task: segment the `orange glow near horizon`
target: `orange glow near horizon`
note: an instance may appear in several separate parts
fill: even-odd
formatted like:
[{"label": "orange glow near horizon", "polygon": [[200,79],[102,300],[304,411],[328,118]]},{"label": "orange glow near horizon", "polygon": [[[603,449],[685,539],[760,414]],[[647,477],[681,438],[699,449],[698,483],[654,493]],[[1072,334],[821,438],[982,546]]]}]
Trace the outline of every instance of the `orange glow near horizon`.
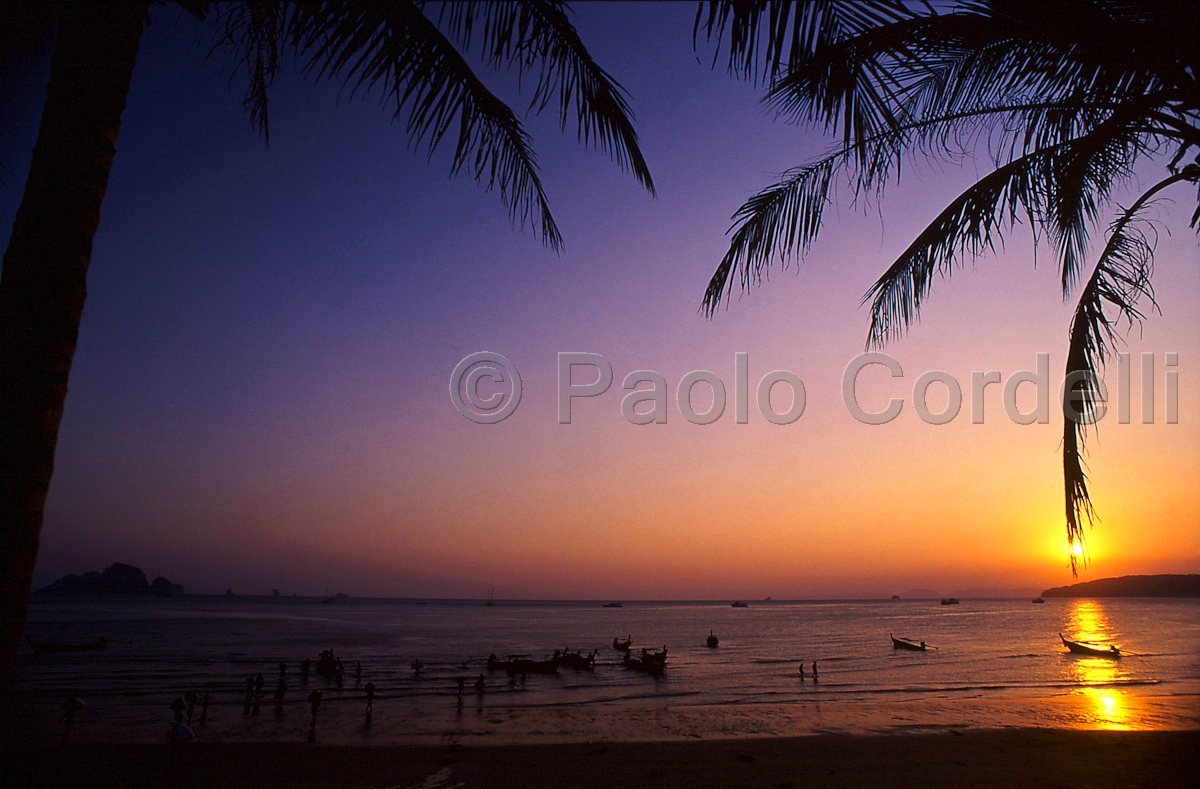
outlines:
[{"label": "orange glow near horizon", "polygon": [[[842,372],[863,351],[872,316],[860,299],[951,201],[990,169],[986,138],[974,157],[910,168],[876,205],[837,194],[805,259],[707,317],[696,311],[712,273],[729,248],[730,216],[776,174],[824,156],[835,139],[762,113],[761,91],[696,62],[690,10],[673,4],[631,4],[610,19],[598,3],[579,10],[631,97],[658,192],[655,200],[605,156],[585,151],[548,116],[529,120],[546,189],[566,242],[561,254],[511,225],[504,203],[466,178],[446,179],[453,150],[440,149],[431,166],[405,149],[403,131],[374,106],[338,104],[336,85],[280,80],[270,150],[246,134],[224,77],[172,87],[182,30],[169,23],[152,27],[135,78],[88,279],[88,298],[56,455],[36,576],[39,585],[125,561],[198,592],[322,594],[326,589],[364,596],[555,599],[763,599],[905,595],[908,590],[1026,594],[1111,575],[1200,571],[1200,269],[1184,184],[1155,204],[1161,232],[1153,260],[1157,307],[1113,349],[1131,354],[1128,425],[1118,422],[1116,363],[1102,371],[1113,402],[1086,438],[1087,475],[1098,520],[1084,535],[1085,568],[1073,578],[1064,549],[1062,415],[1056,408],[1077,292],[1065,299],[1056,253],[1024,225],[1006,231],[994,249],[935,279],[909,331],[882,349],[904,368],[900,378],[872,365],[856,379],[860,406],[871,412],[903,400],[900,416],[886,425],[860,424],[842,401]],[[447,384],[459,360],[482,350],[502,354],[518,368],[524,387],[519,409],[501,424],[475,425],[453,407]],[[1033,371],[1039,353],[1049,354],[1047,423],[1018,424],[1006,417],[1003,382],[974,393],[972,373]],[[575,401],[571,425],[557,423],[558,352],[600,353],[612,366],[613,384],[602,396]],[[636,370],[654,370],[667,381],[667,424],[632,425],[622,417],[623,378]],[[723,415],[709,426],[687,423],[676,404],[680,379],[698,369],[720,376],[729,397]],[[757,384],[774,370],[786,370],[803,381],[807,407],[792,425],[771,424],[758,411]],[[948,372],[961,387],[962,410],[946,425],[921,422],[913,403],[913,386],[926,371]],[[1111,215],[1139,192],[1119,187],[1097,223],[1086,259],[1094,267]],[[1153,354],[1156,421],[1141,423],[1141,353]],[[748,424],[736,422],[734,356],[749,354]],[[1166,354],[1178,354],[1178,424],[1165,424]],[[1153,184],[1168,162],[1146,157],[1135,176]],[[928,388],[927,406],[936,413],[949,401],[944,381]],[[1036,409],[1035,384],[1016,390],[1018,411]],[[22,191],[0,190],[11,226]],[[791,402],[784,386],[770,396],[777,410]]]}]

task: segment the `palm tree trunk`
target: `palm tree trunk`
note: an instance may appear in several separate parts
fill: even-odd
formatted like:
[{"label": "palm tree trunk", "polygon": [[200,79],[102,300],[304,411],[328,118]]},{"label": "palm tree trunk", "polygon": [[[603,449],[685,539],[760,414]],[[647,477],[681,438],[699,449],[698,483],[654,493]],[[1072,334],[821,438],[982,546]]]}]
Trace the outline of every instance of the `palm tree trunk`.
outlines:
[{"label": "palm tree trunk", "polygon": [[138,3],[66,3],[59,19],[48,92],[21,206],[17,212],[0,279],[0,691],[6,688],[24,626],[44,507],[53,469],[55,449],[86,292],[86,276],[131,77],[148,6]]}]

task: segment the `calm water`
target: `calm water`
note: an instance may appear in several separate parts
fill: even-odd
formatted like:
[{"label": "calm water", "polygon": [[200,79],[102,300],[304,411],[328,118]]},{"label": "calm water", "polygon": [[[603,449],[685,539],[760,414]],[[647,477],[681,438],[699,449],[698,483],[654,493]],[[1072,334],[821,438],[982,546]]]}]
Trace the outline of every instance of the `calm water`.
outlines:
[{"label": "calm water", "polygon": [[[1003,719],[1006,725],[1047,725],[1046,716],[1022,718],[1057,698],[1071,699],[1080,710],[1070,723],[1120,728],[1194,727],[1200,724],[1200,600],[1049,600],[1044,606],[1016,600],[970,601],[943,608],[937,601],[754,603],[742,610],[723,603],[627,603],[622,609],[604,609],[597,603],[482,604],[355,600],[331,605],[302,599],[197,598],[43,602],[31,606],[27,635],[41,640],[82,641],[103,635],[111,641],[107,652],[20,657],[11,685],[14,704],[7,719],[45,737],[55,730],[57,707],[70,694],[83,698],[92,738],[143,739],[159,735],[170,702],[187,690],[211,691],[222,738],[276,737],[286,715],[290,732],[306,720],[305,696],[312,687],[325,689],[326,709],[360,710],[362,689],[354,687],[354,664],[361,661],[364,681],[377,684],[377,710],[395,713],[407,728],[456,704],[456,679],[466,677],[469,690],[490,652],[545,657],[558,648],[600,650],[594,673],[565,670],[511,687],[504,673],[491,674],[479,710],[680,707],[723,707],[746,711],[765,704],[798,709],[818,703],[827,717],[838,710],[950,708],[961,703],[1018,712]],[[670,648],[666,677],[657,679],[622,668],[611,640],[631,635],[636,647]],[[297,662],[331,646],[346,663],[349,672],[343,688],[315,676],[301,685]],[[1060,631],[1070,638],[1118,644],[1129,654],[1119,661],[1069,656],[1057,638]],[[267,680],[262,715],[242,708],[245,676],[261,672]],[[270,701],[280,660],[288,663],[290,688],[283,710]],[[892,650],[888,633],[923,640],[938,648],[924,653]],[[798,681],[797,662],[819,661],[820,685]],[[722,640],[714,651],[703,643],[711,628]],[[418,657],[425,671],[416,679],[409,666]]]}]

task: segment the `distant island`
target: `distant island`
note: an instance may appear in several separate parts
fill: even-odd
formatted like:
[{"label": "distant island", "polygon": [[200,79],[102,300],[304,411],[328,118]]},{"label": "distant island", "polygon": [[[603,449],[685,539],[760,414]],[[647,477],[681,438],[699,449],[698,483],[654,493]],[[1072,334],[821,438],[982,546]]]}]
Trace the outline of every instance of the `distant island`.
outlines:
[{"label": "distant island", "polygon": [[1135,575],[1101,579],[1048,589],[1042,592],[1041,596],[1045,598],[1058,597],[1200,597],[1200,574],[1165,574],[1161,575]]},{"label": "distant island", "polygon": [[70,574],[32,593],[32,597],[43,598],[85,597],[119,595],[134,595],[168,597],[184,596],[183,585],[171,583],[166,577],[158,577],[152,582],[148,582],[146,574],[136,566],[120,563],[115,563],[101,572],[92,571],[81,575]]}]

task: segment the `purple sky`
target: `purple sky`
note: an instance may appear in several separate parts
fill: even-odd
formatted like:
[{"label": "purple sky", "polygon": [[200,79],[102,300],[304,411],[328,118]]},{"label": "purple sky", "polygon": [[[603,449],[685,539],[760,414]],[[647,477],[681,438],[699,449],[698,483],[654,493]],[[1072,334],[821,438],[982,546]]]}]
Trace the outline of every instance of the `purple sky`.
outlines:
[{"label": "purple sky", "polygon": [[[707,320],[696,311],[736,207],[777,173],[826,151],[832,140],[770,117],[754,87],[708,67],[711,50],[692,51],[692,4],[578,5],[576,24],[596,59],[627,88],[659,195],[653,199],[605,157],[560,134],[551,115],[527,120],[566,250],[559,256],[510,226],[502,202],[466,178],[448,179],[446,155],[425,164],[379,107],[285,74],[272,93],[271,145],[254,135],[218,62],[205,62],[191,22],[159,8],[143,40],[95,250],[37,571],[37,584],[125,560],[196,590],[481,597],[491,586],[503,597],[789,597],[902,591],[912,586],[1046,586],[1070,581],[1062,552],[1060,418],[1025,428],[1006,422],[995,392],[985,426],[969,424],[969,401],[957,421],[940,429],[917,421],[910,404],[893,424],[873,429],[850,420],[839,398],[839,376],[865,340],[869,314],[857,304],[868,286],[947,200],[988,169],[986,159],[911,169],[877,207],[834,206],[810,259]],[[1101,424],[1090,462],[1103,524],[1094,531],[1092,578],[1119,571],[1200,570],[1197,478],[1200,269],[1184,193],[1156,209],[1174,233],[1160,238],[1156,283],[1162,307],[1127,350],[1158,354],[1160,413],[1163,353],[1180,353],[1180,425]],[[971,371],[1032,369],[1037,351],[1050,353],[1053,386],[1061,379],[1070,309],[1062,304],[1049,252],[1035,270],[1027,230],[1017,230],[1005,250],[936,285],[920,327],[888,351],[906,368],[903,382],[864,372],[865,401],[907,396],[921,370],[947,369],[967,388]],[[750,353],[751,381],[778,367],[797,373],[807,385],[807,411],[793,426],[734,425],[732,403],[717,425],[686,424],[674,406],[674,385],[691,369],[712,369],[731,387],[737,351]],[[480,349],[503,353],[522,371],[525,393],[518,413],[499,426],[472,425],[450,406],[446,385],[457,360]],[[555,423],[556,355],[559,350],[603,353],[617,376],[613,391],[575,406],[575,424]],[[634,428],[620,414],[620,379],[635,368],[659,371],[672,387],[669,424]],[[36,112],[0,157],[18,176],[0,194],[0,215],[12,218],[36,130]]]}]

